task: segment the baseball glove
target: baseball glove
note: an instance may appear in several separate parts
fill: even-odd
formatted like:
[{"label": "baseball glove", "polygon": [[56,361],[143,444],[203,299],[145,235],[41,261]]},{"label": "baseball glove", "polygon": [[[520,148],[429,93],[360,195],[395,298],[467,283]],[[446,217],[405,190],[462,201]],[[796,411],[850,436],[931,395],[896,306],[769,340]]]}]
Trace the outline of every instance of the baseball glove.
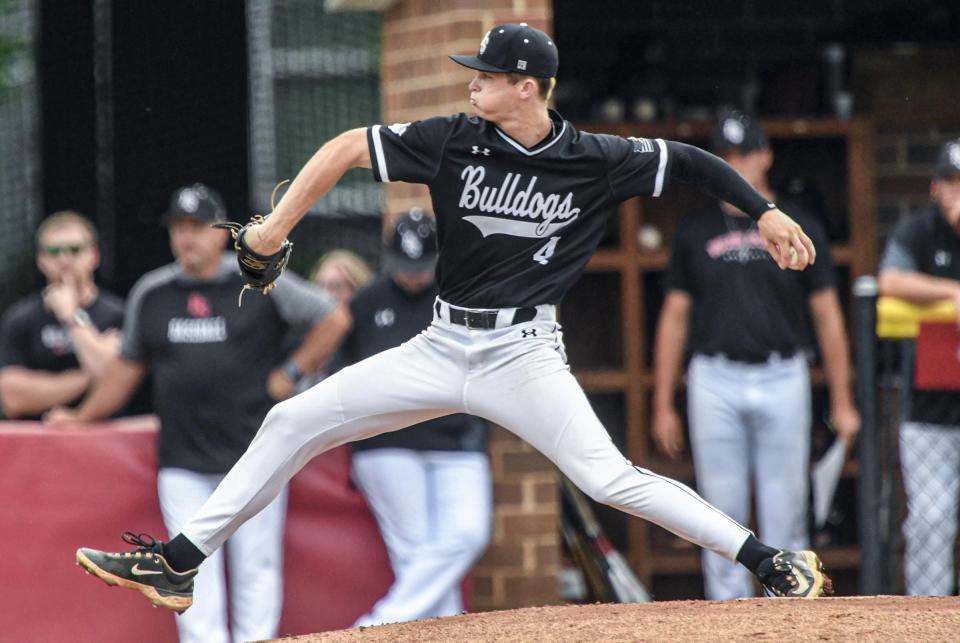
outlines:
[{"label": "baseball glove", "polygon": [[[271,255],[263,255],[251,249],[244,238],[250,227],[265,222],[265,215],[254,215],[246,225],[234,222],[213,223],[214,228],[229,229],[233,237],[240,270],[245,283],[240,293],[238,306],[242,305],[243,294],[248,290],[258,290],[265,295],[276,286],[276,281],[281,275],[289,260],[293,245],[288,239],[284,239],[279,250]],[[277,190],[288,181],[281,181],[274,189],[271,195],[271,211],[275,209],[275,199]]]}]

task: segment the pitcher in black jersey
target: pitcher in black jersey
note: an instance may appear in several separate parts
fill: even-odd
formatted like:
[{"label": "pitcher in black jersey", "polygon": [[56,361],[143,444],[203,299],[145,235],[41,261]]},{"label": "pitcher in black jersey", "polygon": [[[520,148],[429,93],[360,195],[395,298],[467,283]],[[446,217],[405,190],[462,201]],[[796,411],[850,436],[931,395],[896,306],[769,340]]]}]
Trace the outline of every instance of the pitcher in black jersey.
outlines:
[{"label": "pitcher in black jersey", "polygon": [[[704,501],[688,487],[630,463],[615,447],[568,368],[555,306],[586,265],[618,203],[635,196],[659,196],[677,178],[730,203],[756,220],[763,242],[781,269],[803,269],[815,259],[815,249],[798,224],[761,196],[725,162],[697,148],[676,142],[580,132],[546,106],[558,67],[558,50],[549,36],[524,24],[503,24],[486,33],[476,56],[450,56],[456,62],[477,71],[468,87],[473,113],[347,131],[325,144],[305,165],[269,218],[245,237],[256,252],[273,253],[315,201],[325,195],[351,167],[371,167],[375,180],[423,183],[429,187],[438,225],[440,255],[437,268],[438,293],[432,325],[410,341],[357,363],[271,410],[249,448],[206,503],[170,542],[143,547],[127,557],[85,548],[78,551],[79,562],[106,580],[139,590],[158,605],[182,610],[190,604],[195,568],[245,521],[264,507],[308,460],[332,447],[452,413],[466,412],[502,425],[536,447],[590,497],[657,524],[690,541],[749,567],[770,594],[816,598],[832,587],[815,553],[782,551],[758,541],[750,531]],[[162,573],[137,577],[130,571],[135,562]]]}]

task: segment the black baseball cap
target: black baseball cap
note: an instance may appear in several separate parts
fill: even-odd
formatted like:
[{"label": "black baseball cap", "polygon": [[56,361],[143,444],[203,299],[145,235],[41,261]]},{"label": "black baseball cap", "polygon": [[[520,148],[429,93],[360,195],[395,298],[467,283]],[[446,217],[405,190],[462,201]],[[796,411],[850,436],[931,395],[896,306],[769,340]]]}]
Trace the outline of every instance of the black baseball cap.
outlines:
[{"label": "black baseball cap", "polygon": [[744,153],[770,148],[769,142],[758,121],[754,118],[738,111],[731,111],[721,116],[713,130],[711,137],[711,149],[716,154],[721,155],[732,149]]},{"label": "black baseball cap", "polygon": [[936,178],[945,178],[960,175],[960,138],[946,142],[942,147],[938,155],[934,173]]},{"label": "black baseball cap", "polygon": [[499,25],[488,31],[481,42],[477,56],[449,55],[452,60],[466,67],[481,71],[500,73],[509,73],[513,72],[543,78],[551,78],[557,75],[558,67],[558,51],[552,39],[547,34],[524,23]]},{"label": "black baseball cap", "polygon": [[387,238],[384,249],[382,265],[384,273],[421,273],[434,269],[438,254],[436,225],[434,219],[426,214],[422,208],[414,208],[397,218],[393,224],[392,234]]},{"label": "black baseball cap", "polygon": [[169,208],[161,217],[161,222],[166,226],[175,218],[186,218],[211,223],[227,221],[227,211],[221,195],[216,191],[202,183],[196,183],[191,185],[182,187],[176,190],[171,197]]}]

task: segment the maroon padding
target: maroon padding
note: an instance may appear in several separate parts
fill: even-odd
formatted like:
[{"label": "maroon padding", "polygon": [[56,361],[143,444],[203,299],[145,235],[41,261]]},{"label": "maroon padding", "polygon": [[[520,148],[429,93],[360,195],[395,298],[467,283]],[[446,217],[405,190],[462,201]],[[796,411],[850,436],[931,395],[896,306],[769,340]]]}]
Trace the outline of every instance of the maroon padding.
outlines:
[{"label": "maroon padding", "polygon": [[915,385],[917,389],[928,390],[960,390],[960,333],[954,323],[921,322],[916,344],[915,377]]},{"label": "maroon padding", "polygon": [[313,459],[291,482],[285,539],[285,587],[284,608],[280,626],[281,636],[347,628],[386,592],[393,580],[388,557],[375,521],[359,491],[350,482],[350,447],[340,447]]},{"label": "maroon padding", "polygon": [[[73,431],[56,431],[35,423],[0,423],[0,553],[3,561],[0,593],[0,639],[12,641],[130,642],[176,641],[174,614],[151,608],[146,600],[131,591],[108,587],[73,564],[75,551],[80,545],[119,551],[127,547],[118,537],[125,530],[146,532],[165,539],[156,493],[155,446],[156,420],[142,417],[113,425],[96,425]],[[349,455],[344,447],[315,458],[291,483],[285,558],[285,602],[280,633],[297,634],[347,627],[386,590],[392,580],[387,557],[374,521],[359,493],[348,485]]]}]

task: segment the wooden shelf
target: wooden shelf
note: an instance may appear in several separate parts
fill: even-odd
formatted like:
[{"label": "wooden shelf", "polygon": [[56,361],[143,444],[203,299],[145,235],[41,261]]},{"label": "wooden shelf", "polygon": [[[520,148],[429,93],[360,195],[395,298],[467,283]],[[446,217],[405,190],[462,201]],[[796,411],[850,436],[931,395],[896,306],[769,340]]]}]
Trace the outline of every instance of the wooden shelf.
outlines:
[{"label": "wooden shelf", "polygon": [[[864,134],[867,124],[856,119],[845,120],[827,119],[794,119],[780,118],[762,120],[763,128],[770,139],[847,138]],[[702,121],[687,121],[666,120],[650,123],[631,122],[613,123],[582,123],[577,126],[581,131],[601,132],[623,136],[640,136],[650,138],[691,139],[709,139],[713,126],[712,122]]]},{"label": "wooden shelf", "polygon": [[[589,261],[586,271],[597,275],[577,283],[568,300],[573,302],[569,325],[577,330],[567,338],[569,351],[592,368],[574,368],[573,373],[587,393],[604,395],[603,405],[623,405],[608,413],[624,424],[609,429],[624,438],[627,458],[657,473],[683,481],[694,481],[693,466],[689,459],[675,463],[657,453],[649,433],[651,394],[655,381],[649,365],[662,280],[657,274],[668,266],[671,241],[683,213],[706,203],[696,192],[684,190],[672,191],[662,199],[629,199],[619,207],[615,245],[602,247]],[[803,119],[764,119],[762,125],[778,154],[772,171],[791,176],[804,176],[822,193],[825,213],[840,232],[828,251],[849,282],[876,270],[875,223],[872,134],[869,123],[857,120]],[[651,575],[698,574],[700,570],[699,549],[679,541],[674,545],[662,544],[655,527],[642,521],[629,521],[625,555],[642,579],[649,582]],[[667,121],[657,123],[579,124],[580,129],[621,135],[689,141],[699,145],[709,139],[712,123]],[[821,553],[829,569],[852,569],[859,564],[859,549],[855,546],[824,549]],[[641,249],[637,242],[638,231],[645,224],[657,225],[664,237],[663,247],[653,251]],[[810,377],[818,401],[827,383],[821,368],[813,368]],[[844,464],[843,476],[848,480],[859,474],[855,459]],[[838,293],[844,303],[849,302],[849,290],[843,287]]]},{"label": "wooden shelf", "polygon": [[850,266],[852,262],[853,250],[850,245],[844,244],[842,245],[834,245],[831,247],[832,257],[836,266]]},{"label": "wooden shelf", "polygon": [[605,272],[618,271],[624,269],[627,264],[627,259],[624,253],[617,250],[602,249],[597,251],[591,258],[587,265],[587,270],[591,272]]},{"label": "wooden shelf", "polygon": [[[701,553],[699,549],[692,546],[666,550],[656,549],[650,553],[653,560],[651,573],[662,575],[689,575],[701,573]],[[853,570],[858,568],[860,561],[860,551],[858,546],[832,546],[817,549],[817,553],[821,558],[828,573],[832,571]]]},{"label": "wooden shelf", "polygon": [[573,374],[586,392],[606,393],[609,392],[621,392],[626,388],[627,382],[627,374],[625,371],[616,369],[580,369],[574,371]]},{"label": "wooden shelf", "polygon": [[645,251],[638,253],[637,264],[641,270],[650,271],[664,270],[669,262],[669,251],[665,249],[654,251]]}]

